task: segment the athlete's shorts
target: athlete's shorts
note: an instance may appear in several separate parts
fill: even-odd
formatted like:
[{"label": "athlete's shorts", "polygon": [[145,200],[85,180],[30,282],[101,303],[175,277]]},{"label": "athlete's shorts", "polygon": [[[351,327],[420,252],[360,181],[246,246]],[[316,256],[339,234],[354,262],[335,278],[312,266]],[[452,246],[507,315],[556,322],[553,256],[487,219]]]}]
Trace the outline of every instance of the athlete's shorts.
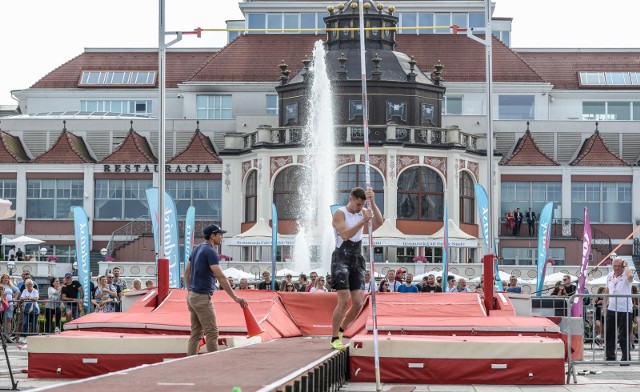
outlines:
[{"label": "athlete's shorts", "polygon": [[331,271],[332,288],[337,291],[340,290],[362,290],[364,286],[365,260],[361,253],[361,242],[344,241],[340,248],[336,248],[332,254]]}]

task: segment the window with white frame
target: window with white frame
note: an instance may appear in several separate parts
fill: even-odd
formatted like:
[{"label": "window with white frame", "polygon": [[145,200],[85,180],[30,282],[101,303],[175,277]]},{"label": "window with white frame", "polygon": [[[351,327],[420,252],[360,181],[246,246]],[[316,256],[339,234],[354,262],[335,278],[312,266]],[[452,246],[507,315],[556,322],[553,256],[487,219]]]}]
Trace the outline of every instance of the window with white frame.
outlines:
[{"label": "window with white frame", "polygon": [[517,120],[534,119],[535,111],[535,100],[533,95],[499,95],[499,119],[504,120]]},{"label": "window with white frame", "polygon": [[196,217],[218,222],[221,221],[221,180],[166,180],[166,191],[173,199],[176,205],[177,212],[179,217],[184,217],[189,207],[194,205],[195,209]]},{"label": "window with white frame", "polygon": [[606,120],[620,120],[618,121],[640,120],[640,102],[624,101],[586,101],[582,103],[582,120],[597,120],[601,121]]},{"label": "window with white frame", "polygon": [[[537,261],[537,248],[502,248],[500,258],[499,264],[504,265],[536,265]],[[565,248],[549,248],[548,257],[551,257],[555,261],[555,265],[565,265]]]},{"label": "window with white frame", "polygon": [[95,180],[95,219],[133,219],[148,215],[148,210],[145,190],[152,187],[152,180],[145,180],[137,179],[133,180],[121,179],[115,179],[111,180],[103,179]]},{"label": "window with white frame", "polygon": [[27,179],[27,218],[34,219],[71,219],[71,206],[83,206],[83,179]]},{"label": "window with white frame", "polygon": [[[310,12],[304,13],[247,13],[247,28],[254,31],[248,31],[249,34],[277,34],[282,32],[292,34],[298,33],[307,34],[324,34],[325,25],[324,20],[325,13],[314,13]],[[270,29],[274,31],[264,31],[265,28]]]},{"label": "window with white frame", "polygon": [[461,115],[463,110],[463,106],[462,105],[463,101],[463,97],[448,96],[444,96],[442,102],[442,114],[447,115]]},{"label": "window with white frame", "polygon": [[562,193],[562,186],[561,182],[531,182],[527,181],[517,182],[510,182],[506,181],[501,183],[500,201],[501,205],[501,217],[509,210],[515,211],[516,207],[525,212],[530,206],[538,217],[544,206],[549,202],[554,202],[554,209],[561,207]]},{"label": "window with white frame", "polygon": [[11,201],[11,209],[16,210],[16,195],[17,183],[16,179],[0,179],[0,198]]},{"label": "window with white frame", "polygon": [[81,111],[96,112],[106,112],[128,114],[139,114],[152,115],[152,100],[81,100]]},{"label": "window with white frame", "polygon": [[267,115],[278,115],[279,110],[278,109],[278,95],[276,94],[267,94],[266,97],[266,111]]},{"label": "window with white frame", "polygon": [[583,219],[584,215],[584,207],[587,207],[590,220],[593,223],[630,223],[632,219],[631,213],[632,201],[631,183],[625,182],[572,182],[572,218],[579,219]]},{"label": "window with white frame", "polygon": [[232,95],[197,95],[197,119],[232,119]]}]

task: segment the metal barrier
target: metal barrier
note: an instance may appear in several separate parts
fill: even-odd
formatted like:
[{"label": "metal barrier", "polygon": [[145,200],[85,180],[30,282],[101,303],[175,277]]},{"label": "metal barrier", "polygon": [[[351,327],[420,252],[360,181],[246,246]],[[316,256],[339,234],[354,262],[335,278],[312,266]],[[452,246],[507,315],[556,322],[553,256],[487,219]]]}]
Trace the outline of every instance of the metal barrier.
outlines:
[{"label": "metal barrier", "polygon": [[64,323],[80,317],[86,313],[80,300],[72,301],[50,301],[47,299],[35,301],[23,300],[18,299],[9,301],[9,308],[0,313],[0,333],[4,333],[5,341],[10,342],[23,342],[27,336],[57,333],[63,330]]},{"label": "metal barrier", "polygon": [[[623,366],[640,365],[640,344],[638,344],[638,316],[637,307],[630,312],[607,311],[607,301],[630,301],[636,304],[640,301],[640,294],[575,294],[568,298],[568,308],[570,313],[571,305],[576,299],[584,303],[586,298],[590,299],[588,307],[584,305],[579,329],[569,321],[567,331],[567,347],[572,348],[575,344],[575,336],[580,336],[583,342],[591,345],[589,358],[581,353],[574,358],[573,352],[567,356],[568,367],[566,383],[569,383],[572,375],[574,383],[577,383],[576,370],[576,365],[583,364],[618,365]],[[598,303],[600,299],[604,299],[602,306],[598,311]]]}]

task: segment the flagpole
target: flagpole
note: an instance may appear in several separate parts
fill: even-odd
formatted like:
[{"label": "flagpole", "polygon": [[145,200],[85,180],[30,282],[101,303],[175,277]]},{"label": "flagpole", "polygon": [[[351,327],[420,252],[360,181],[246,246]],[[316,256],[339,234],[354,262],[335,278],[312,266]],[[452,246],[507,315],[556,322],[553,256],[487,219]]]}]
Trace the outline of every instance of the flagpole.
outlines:
[{"label": "flagpole", "polygon": [[[359,16],[359,32],[360,54],[361,81],[362,91],[363,119],[365,173],[366,185],[367,189],[371,188],[369,152],[368,104],[366,75],[365,50],[364,9],[363,0],[358,0]],[[376,392],[382,391],[380,372],[379,353],[376,300],[376,290],[371,290],[371,304],[373,324],[374,360],[374,366],[376,385]],[[370,270],[375,277],[374,258],[373,231],[373,220],[368,220],[368,230]],[[367,208],[372,208],[371,200],[367,198]]]}]

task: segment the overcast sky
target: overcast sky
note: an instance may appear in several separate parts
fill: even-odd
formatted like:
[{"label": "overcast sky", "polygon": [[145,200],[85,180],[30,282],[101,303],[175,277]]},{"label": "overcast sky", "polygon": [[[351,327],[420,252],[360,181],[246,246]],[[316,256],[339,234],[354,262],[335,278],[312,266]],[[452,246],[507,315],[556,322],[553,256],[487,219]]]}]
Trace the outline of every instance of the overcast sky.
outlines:
[{"label": "overcast sky", "polygon": [[[0,105],[16,104],[9,91],[27,88],[49,72],[83,52],[84,48],[158,47],[158,0],[111,0],[104,2],[85,0],[0,0],[0,34],[1,40],[0,65]],[[637,13],[631,8],[634,0],[495,0],[496,6],[494,16],[513,18],[512,35],[512,47],[618,48],[640,48],[640,40],[633,28],[637,22]],[[166,31],[190,31],[197,27],[208,28],[225,28],[225,20],[244,19],[235,0],[166,0]],[[226,43],[226,33],[205,33],[200,40],[188,35],[177,47],[220,47]],[[394,4],[401,13],[401,1],[385,0],[384,4]],[[326,4],[338,4],[338,0]]]}]

